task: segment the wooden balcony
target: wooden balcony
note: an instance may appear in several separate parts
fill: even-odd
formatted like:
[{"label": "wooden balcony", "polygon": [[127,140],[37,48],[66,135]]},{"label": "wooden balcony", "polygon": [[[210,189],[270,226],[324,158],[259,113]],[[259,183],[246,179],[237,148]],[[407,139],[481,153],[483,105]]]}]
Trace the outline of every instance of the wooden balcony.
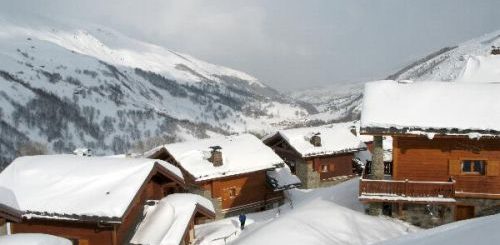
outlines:
[{"label": "wooden balcony", "polygon": [[360,179],[359,192],[359,200],[367,202],[420,202],[424,203],[431,202],[455,202],[455,182],[421,181],[416,181],[380,180]]}]

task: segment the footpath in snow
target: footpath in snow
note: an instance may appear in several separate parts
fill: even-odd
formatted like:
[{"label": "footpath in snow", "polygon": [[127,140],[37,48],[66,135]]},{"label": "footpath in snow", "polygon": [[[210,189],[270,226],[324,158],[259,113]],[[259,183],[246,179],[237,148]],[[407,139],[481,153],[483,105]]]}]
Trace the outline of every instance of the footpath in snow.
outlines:
[{"label": "footpath in snow", "polygon": [[233,217],[202,225],[197,226],[195,231],[198,237],[197,244],[209,245],[230,243],[235,244],[285,244],[289,245],[300,244],[371,244],[421,230],[417,228],[398,220],[386,217],[375,217],[364,214],[364,207],[357,199],[359,178],[356,178],[332,187],[307,190],[289,190],[289,196],[292,200],[293,209],[288,201],[278,209],[249,214],[247,216],[246,228],[240,232],[238,217]]}]

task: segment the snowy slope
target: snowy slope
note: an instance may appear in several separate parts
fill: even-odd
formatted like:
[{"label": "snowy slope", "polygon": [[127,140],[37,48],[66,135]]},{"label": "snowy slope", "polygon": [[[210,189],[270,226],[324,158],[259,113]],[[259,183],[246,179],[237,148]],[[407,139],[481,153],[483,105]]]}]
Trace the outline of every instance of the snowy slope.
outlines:
[{"label": "snowy slope", "polygon": [[20,24],[4,17],[0,17],[0,141],[0,162],[6,162],[13,158],[20,146],[30,141],[47,143],[51,152],[70,152],[79,146],[89,148],[98,154],[109,153],[123,153],[131,150],[138,141],[168,142],[207,137],[212,135],[246,131],[266,132],[284,120],[293,120],[308,113],[305,107],[280,94],[248,74],[195,59],[191,56],[171,51],[161,47],[130,38],[101,26],[63,24],[42,19],[34,24]]},{"label": "snowy slope", "polygon": [[390,75],[387,79],[392,80],[416,80],[420,81],[424,80],[443,81],[450,81],[455,80],[459,77],[466,66],[470,57],[473,56],[484,56],[489,54],[491,50],[491,46],[500,46],[500,31],[496,31],[468,41],[456,46],[444,48],[405,67],[394,74]]},{"label": "snowy slope", "polygon": [[396,237],[420,230],[398,220],[386,217],[375,217],[364,214],[364,208],[357,198],[359,179],[353,179],[332,187],[307,190],[294,190],[290,192],[294,207],[292,210],[288,203],[282,206],[279,215],[276,209],[247,215],[247,226],[243,231],[239,230],[237,217],[222,220],[196,227],[196,233],[200,239],[200,244],[207,245],[225,244],[220,237],[227,237],[231,244],[273,244],[277,245],[284,244],[288,245],[317,244],[368,244]]}]

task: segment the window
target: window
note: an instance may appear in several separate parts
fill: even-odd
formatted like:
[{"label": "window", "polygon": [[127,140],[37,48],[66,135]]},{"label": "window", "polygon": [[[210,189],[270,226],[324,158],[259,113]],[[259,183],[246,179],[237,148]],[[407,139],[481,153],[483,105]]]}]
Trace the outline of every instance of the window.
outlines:
[{"label": "window", "polygon": [[234,188],[230,188],[229,191],[229,197],[231,198],[235,198],[237,194],[236,192],[236,188],[232,187]]},{"label": "window", "polygon": [[321,172],[323,172],[324,173],[329,171],[329,165],[327,164],[322,164],[321,167]]},{"label": "window", "polygon": [[485,175],[485,173],[486,161],[482,160],[463,160],[462,163],[462,173],[467,174],[472,174]]}]

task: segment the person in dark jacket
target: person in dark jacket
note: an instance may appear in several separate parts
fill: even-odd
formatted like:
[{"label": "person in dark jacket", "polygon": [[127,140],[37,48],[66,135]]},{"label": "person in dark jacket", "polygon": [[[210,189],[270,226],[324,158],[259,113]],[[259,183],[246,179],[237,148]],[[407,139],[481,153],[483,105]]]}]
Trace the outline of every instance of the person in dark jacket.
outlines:
[{"label": "person in dark jacket", "polygon": [[246,215],[244,214],[240,214],[239,217],[240,225],[240,229],[243,230],[245,225],[246,217]]}]

